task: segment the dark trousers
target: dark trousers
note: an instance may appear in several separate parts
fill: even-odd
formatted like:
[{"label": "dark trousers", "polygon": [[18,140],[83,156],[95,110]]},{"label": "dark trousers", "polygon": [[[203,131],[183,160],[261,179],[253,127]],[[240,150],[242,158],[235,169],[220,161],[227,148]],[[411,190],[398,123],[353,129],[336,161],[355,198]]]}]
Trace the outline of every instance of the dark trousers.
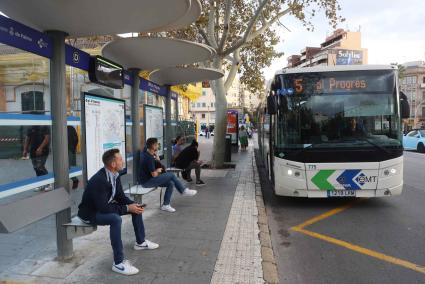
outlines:
[{"label": "dark trousers", "polygon": [[37,156],[31,157],[31,160],[36,176],[40,176],[47,175],[48,173],[48,171],[45,166],[47,159],[48,156],[46,155],[42,155],[44,156]]},{"label": "dark trousers", "polygon": [[192,161],[189,165],[185,170],[187,174],[187,178],[190,178],[191,176],[191,170],[194,169],[195,169],[196,181],[199,181],[200,179],[201,169],[201,165],[196,161]]},{"label": "dark trousers", "polygon": [[[121,230],[122,218],[119,214],[113,213],[105,213],[107,214],[100,213],[96,213],[96,225],[110,225],[110,239],[114,257],[114,263],[117,264],[121,263],[124,259],[123,246],[121,238]],[[132,214],[132,221],[137,243],[140,244],[145,241],[145,230],[142,215]]]}]

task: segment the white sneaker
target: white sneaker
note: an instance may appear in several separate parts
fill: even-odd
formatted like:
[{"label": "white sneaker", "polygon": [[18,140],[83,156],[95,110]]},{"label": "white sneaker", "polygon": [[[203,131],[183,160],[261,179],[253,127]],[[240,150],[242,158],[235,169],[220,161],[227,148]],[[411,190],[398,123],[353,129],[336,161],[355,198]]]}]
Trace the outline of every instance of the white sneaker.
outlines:
[{"label": "white sneaker", "polygon": [[47,192],[53,190],[53,186],[52,185],[48,185],[44,187],[43,190],[45,192]]},{"label": "white sneaker", "polygon": [[169,205],[162,205],[160,209],[164,211],[165,211],[173,213],[177,210],[175,209]]},{"label": "white sneaker", "polygon": [[145,239],[145,241],[141,244],[135,243],[134,248],[136,250],[151,250],[156,249],[160,246],[159,245],[155,243]]},{"label": "white sneaker", "polygon": [[193,196],[197,194],[197,190],[193,190],[188,188],[186,188],[182,194],[184,196]]},{"label": "white sneaker", "polygon": [[139,269],[138,269],[131,264],[128,260],[124,260],[124,261],[118,264],[113,263],[112,267],[112,271],[125,275],[133,275],[138,273],[139,271]]}]

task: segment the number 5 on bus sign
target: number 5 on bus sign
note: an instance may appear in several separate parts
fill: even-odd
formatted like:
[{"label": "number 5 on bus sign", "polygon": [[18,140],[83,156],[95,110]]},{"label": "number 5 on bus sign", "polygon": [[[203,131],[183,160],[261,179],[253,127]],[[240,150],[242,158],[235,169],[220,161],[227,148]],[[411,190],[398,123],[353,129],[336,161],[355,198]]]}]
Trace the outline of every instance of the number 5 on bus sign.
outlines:
[{"label": "number 5 on bus sign", "polygon": [[303,79],[296,79],[294,80],[295,82],[295,90],[297,93],[301,93],[303,92],[303,88],[302,83]]}]

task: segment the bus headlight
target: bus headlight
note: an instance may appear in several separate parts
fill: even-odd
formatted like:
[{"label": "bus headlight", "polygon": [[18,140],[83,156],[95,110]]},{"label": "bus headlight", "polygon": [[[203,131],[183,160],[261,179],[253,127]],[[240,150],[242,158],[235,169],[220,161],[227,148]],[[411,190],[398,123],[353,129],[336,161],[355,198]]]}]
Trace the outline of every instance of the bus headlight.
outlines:
[{"label": "bus headlight", "polygon": [[297,170],[289,169],[287,171],[287,175],[292,177],[293,176],[299,178],[301,177],[301,172]]},{"label": "bus headlight", "polygon": [[383,176],[387,177],[390,176],[396,175],[398,172],[398,170],[396,168],[392,167],[388,168],[387,168],[383,170]]}]

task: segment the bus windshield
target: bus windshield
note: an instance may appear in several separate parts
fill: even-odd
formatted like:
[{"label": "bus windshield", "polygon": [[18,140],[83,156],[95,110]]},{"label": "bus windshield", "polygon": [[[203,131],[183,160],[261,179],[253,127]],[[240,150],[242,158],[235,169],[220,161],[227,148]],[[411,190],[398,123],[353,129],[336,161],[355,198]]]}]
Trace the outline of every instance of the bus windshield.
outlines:
[{"label": "bus windshield", "polygon": [[287,153],[292,151],[322,149],[350,148],[351,149],[372,148],[378,151],[390,151],[395,148],[400,149],[402,145],[402,138],[398,110],[395,73],[391,70],[365,70],[361,71],[349,71],[310,73],[280,74],[275,78],[279,83],[274,92],[278,99],[278,109],[275,126],[276,128],[275,145],[278,151]]}]

